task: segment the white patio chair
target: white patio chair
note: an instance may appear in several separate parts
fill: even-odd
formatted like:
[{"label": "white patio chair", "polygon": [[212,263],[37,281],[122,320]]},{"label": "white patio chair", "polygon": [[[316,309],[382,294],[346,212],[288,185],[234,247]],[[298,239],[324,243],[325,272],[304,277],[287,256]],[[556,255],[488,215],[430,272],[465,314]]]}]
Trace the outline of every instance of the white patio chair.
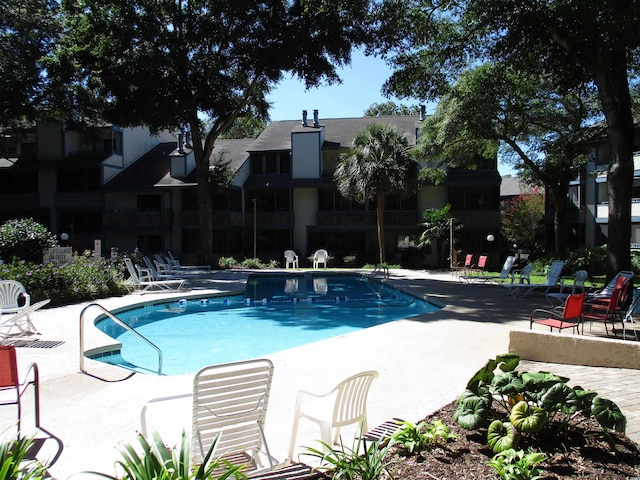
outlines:
[{"label": "white patio chair", "polygon": [[292,250],[287,250],[284,252],[285,264],[285,268],[287,269],[291,267],[292,268],[299,268],[299,266],[298,255]]},{"label": "white patio chair", "polygon": [[344,380],[328,392],[324,394],[317,394],[303,390],[299,391],[296,400],[292,434],[290,444],[289,459],[293,459],[300,419],[305,418],[319,425],[322,442],[327,445],[333,445],[337,443],[341,428],[348,425],[359,424],[360,433],[364,434],[367,430],[366,406],[369,390],[372,383],[378,376],[378,371],[365,371],[352,376]]},{"label": "white patio chair", "polygon": [[323,249],[319,249],[314,253],[313,260],[313,268],[316,269],[321,268],[318,266],[322,265],[326,270],[329,256],[327,251]]}]

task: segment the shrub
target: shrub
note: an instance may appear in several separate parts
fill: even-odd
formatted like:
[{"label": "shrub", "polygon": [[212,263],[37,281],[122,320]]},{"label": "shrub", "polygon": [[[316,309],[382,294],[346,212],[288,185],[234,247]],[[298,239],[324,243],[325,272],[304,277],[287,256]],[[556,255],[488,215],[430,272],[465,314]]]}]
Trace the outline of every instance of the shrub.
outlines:
[{"label": "shrub", "polygon": [[410,454],[430,447],[441,445],[446,445],[448,441],[456,438],[455,434],[451,433],[449,427],[440,420],[436,420],[431,424],[424,421],[417,424],[406,421],[402,422],[399,429],[390,437],[392,441],[403,446]]},{"label": "shrub", "polygon": [[15,258],[27,261],[35,262],[42,261],[43,249],[53,247],[57,245],[56,237],[43,226],[31,218],[9,220],[0,226],[0,257],[5,261],[11,261]]},{"label": "shrub", "polygon": [[75,261],[71,264],[61,265],[52,262],[43,264],[21,261],[16,261],[8,264],[0,263],[0,278],[16,280],[23,284],[30,295],[33,303],[45,299],[51,299],[51,305],[61,305],[125,294],[128,290],[123,280],[123,271],[120,263],[112,265],[104,260],[99,263],[95,262],[93,257],[74,257]]},{"label": "shrub", "polygon": [[218,262],[219,267],[224,268],[230,268],[234,267],[238,265],[238,261],[235,258],[231,257],[221,257]]},{"label": "shrub", "polygon": [[23,438],[15,440],[8,440],[0,443],[0,477],[3,480],[38,480],[46,478],[46,467],[36,460],[28,460],[28,454],[33,444],[33,438]]},{"label": "shrub", "polygon": [[584,419],[593,418],[600,424],[605,435],[611,430],[625,432],[626,418],[615,403],[599,396],[594,392],[584,390],[580,387],[569,387],[567,383],[569,379],[546,372],[531,373],[515,371],[520,359],[517,355],[508,354],[499,356],[491,360],[470,379],[466,389],[458,399],[454,419],[463,429],[474,430],[487,427],[487,442],[495,453],[518,447],[523,438],[534,442],[547,435],[563,435],[567,429],[576,427]]},{"label": "shrub", "polygon": [[508,449],[497,454],[488,463],[493,467],[502,479],[507,480],[534,480],[540,478],[540,469],[536,466],[547,459],[544,454],[531,451],[527,453],[521,450]]}]

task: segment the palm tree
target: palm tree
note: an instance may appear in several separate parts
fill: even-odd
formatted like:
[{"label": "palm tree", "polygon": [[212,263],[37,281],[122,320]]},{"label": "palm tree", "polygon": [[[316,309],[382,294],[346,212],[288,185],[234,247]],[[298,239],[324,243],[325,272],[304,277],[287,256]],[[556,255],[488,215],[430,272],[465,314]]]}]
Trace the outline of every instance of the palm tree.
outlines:
[{"label": "palm tree", "polygon": [[399,133],[391,126],[373,122],[355,137],[351,150],[340,155],[334,175],[338,190],[343,196],[361,203],[367,200],[376,200],[377,232],[380,264],[385,262],[384,234],[384,211],[385,195],[389,194],[406,195],[415,190],[417,175],[417,162],[410,156],[407,135]]}]

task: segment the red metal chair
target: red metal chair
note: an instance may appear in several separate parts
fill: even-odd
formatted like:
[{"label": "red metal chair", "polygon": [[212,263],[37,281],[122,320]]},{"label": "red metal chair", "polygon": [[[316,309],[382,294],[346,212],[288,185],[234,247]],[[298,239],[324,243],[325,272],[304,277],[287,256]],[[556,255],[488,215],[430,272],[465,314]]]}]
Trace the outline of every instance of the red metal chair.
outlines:
[{"label": "red metal chair", "polygon": [[612,322],[612,332],[616,315],[622,323],[621,303],[620,301],[624,294],[622,290],[626,290],[624,282],[618,281],[610,297],[595,298],[590,304],[590,310],[583,313],[583,320],[589,320],[591,325],[595,321],[604,322],[605,330],[607,336],[609,335],[608,331],[607,322]]},{"label": "red metal chair", "polygon": [[[17,423],[18,437],[20,437],[22,412],[21,403],[22,396],[30,384],[34,386],[35,420],[35,426],[40,429],[39,406],[39,376],[37,364],[33,363],[29,365],[23,381],[18,378],[18,370],[15,346],[0,346],[0,405],[17,405]],[[31,373],[32,379],[28,380]]]},{"label": "red metal chair", "polygon": [[572,328],[572,332],[579,331],[579,327],[581,322],[586,295],[586,293],[580,294],[572,294],[567,297],[562,312],[552,310],[540,309],[535,309],[530,316],[530,330],[534,323],[550,327],[551,331],[556,327],[560,333],[563,329]]}]

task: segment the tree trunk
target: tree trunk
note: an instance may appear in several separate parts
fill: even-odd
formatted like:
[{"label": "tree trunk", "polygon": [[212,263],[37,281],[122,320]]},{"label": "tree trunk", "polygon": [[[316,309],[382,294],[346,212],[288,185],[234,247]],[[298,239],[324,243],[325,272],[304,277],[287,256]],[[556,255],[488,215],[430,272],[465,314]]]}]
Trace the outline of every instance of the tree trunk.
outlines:
[{"label": "tree trunk", "polygon": [[631,240],[631,208],[633,177],[633,156],[634,126],[631,108],[625,51],[621,47],[618,51],[608,52],[603,58],[599,58],[596,62],[594,75],[603,109],[607,122],[607,129],[611,156],[608,168],[608,194],[607,269],[607,277],[612,278],[619,270],[631,270],[630,244]]},{"label": "tree trunk", "polygon": [[568,250],[568,207],[567,203],[568,191],[569,190],[568,185],[555,185],[551,190],[555,205],[554,222],[554,245],[556,254],[560,256],[560,258],[565,258]]},{"label": "tree trunk", "polygon": [[209,265],[213,265],[213,232],[212,209],[212,202],[209,185],[209,157],[211,152],[203,148],[202,137],[199,130],[199,125],[197,120],[190,125],[192,134],[193,150],[196,166],[197,191],[199,214],[199,240],[198,263]]},{"label": "tree trunk", "polygon": [[380,264],[384,264],[386,260],[385,256],[384,235],[384,194],[379,192],[376,196],[377,204],[377,232],[379,251],[379,256]]}]

